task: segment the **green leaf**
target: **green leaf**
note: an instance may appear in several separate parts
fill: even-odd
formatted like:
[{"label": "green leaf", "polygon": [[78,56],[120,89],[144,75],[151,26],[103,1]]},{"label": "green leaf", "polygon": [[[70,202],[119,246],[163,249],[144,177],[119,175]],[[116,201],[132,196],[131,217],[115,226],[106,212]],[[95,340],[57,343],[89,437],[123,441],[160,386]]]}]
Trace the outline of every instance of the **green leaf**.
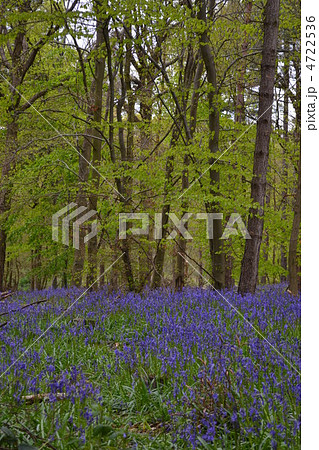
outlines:
[{"label": "green leaf", "polygon": [[95,426],[93,430],[93,435],[96,436],[108,436],[114,431],[112,427],[108,424],[100,424],[96,426]]},{"label": "green leaf", "polygon": [[38,447],[35,447],[27,443],[21,443],[20,445],[19,443],[18,450],[38,450]]},{"label": "green leaf", "polygon": [[4,435],[1,439],[0,442],[2,443],[6,442],[8,443],[17,442],[17,438],[15,434],[12,430],[5,426],[3,426],[2,425],[1,430]]}]

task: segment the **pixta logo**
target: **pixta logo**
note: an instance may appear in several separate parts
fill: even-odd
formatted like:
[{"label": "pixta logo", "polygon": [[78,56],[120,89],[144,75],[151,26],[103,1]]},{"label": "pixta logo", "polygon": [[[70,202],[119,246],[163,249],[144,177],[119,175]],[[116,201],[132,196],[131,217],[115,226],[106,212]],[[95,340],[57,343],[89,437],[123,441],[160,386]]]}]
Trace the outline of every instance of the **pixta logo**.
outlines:
[{"label": "pixta logo", "polygon": [[[73,224],[73,248],[78,249],[80,248],[80,226],[87,221],[98,212],[94,210],[89,210],[86,214],[82,215],[82,213],[88,209],[86,206],[81,206],[74,210],[70,212],[73,208],[77,207],[77,204],[72,202],[65,207],[61,209],[56,213],[52,217],[52,239],[57,242],[59,241],[59,219],[62,218],[62,222],[61,226],[62,232],[62,243],[69,246],[69,234],[70,224],[75,218],[79,217]],[[96,236],[97,232],[97,220],[91,222],[91,231],[84,238],[84,243],[87,243],[92,237]],[[67,212],[67,216],[63,217]]]},{"label": "pixta logo", "polygon": [[[171,222],[174,226],[174,228],[168,236],[167,239],[174,239],[177,235],[177,231],[182,235],[184,239],[189,240],[193,239],[189,231],[186,227],[188,222],[191,217],[195,220],[202,220],[206,221],[206,239],[213,239],[213,229],[215,220],[223,220],[223,213],[185,213],[180,220],[174,213],[169,213],[168,215]],[[119,239],[126,239],[128,232],[132,235],[149,235],[149,214],[145,213],[119,213]],[[227,239],[232,235],[239,235],[238,230],[244,239],[252,239],[241,217],[237,212],[230,215],[230,216],[223,233],[220,239]],[[154,239],[157,240],[162,239],[162,233],[163,213],[155,213],[153,224],[154,224]],[[141,221],[140,222],[137,227],[130,226],[129,231],[127,228],[127,223],[136,220]]]}]

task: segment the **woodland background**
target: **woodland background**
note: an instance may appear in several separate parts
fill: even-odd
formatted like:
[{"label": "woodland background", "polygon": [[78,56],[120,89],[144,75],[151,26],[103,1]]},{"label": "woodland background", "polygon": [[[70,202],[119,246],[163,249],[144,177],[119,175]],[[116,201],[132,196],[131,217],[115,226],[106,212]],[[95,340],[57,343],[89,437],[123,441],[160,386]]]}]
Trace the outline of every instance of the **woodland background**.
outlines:
[{"label": "woodland background", "polygon": [[[0,290],[32,289],[90,285],[125,251],[123,256],[97,284],[140,291],[147,284],[154,288],[163,285],[205,285],[202,275],[217,288],[229,288],[239,283],[240,292],[254,292],[257,283],[289,282],[290,290],[297,294],[300,268],[300,2],[292,0],[276,0],[260,1],[150,0],[109,2],[105,0],[88,2],[75,1],[21,0],[0,2],[0,165]],[[77,250],[52,241],[51,216],[71,202],[98,210],[99,235]],[[155,212],[163,212],[163,240],[154,240],[151,225],[150,236],[131,236],[126,240],[118,240],[118,216],[119,212],[148,212],[152,218]],[[164,239],[173,228],[166,215],[173,211],[180,219],[185,212],[222,212],[225,218],[214,227],[214,240],[207,240],[205,222],[189,220],[189,230],[195,239],[186,242],[180,235],[171,240]],[[220,238],[230,214],[240,213],[253,239],[248,243],[240,234],[222,242]],[[81,241],[90,228],[87,222],[81,232]],[[187,265],[180,253],[186,257],[198,271]],[[261,112],[266,114],[256,124]],[[190,185],[204,172],[200,180]]]}]

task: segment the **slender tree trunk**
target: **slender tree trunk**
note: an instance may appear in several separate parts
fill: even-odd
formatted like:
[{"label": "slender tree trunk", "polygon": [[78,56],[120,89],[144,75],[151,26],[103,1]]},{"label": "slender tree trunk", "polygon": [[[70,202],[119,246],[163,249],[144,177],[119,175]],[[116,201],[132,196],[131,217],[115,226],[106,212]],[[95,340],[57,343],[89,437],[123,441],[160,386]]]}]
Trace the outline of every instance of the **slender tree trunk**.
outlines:
[{"label": "slender tree trunk", "polygon": [[198,283],[198,287],[203,287],[204,283],[203,273],[202,266],[202,250],[200,249],[198,250],[199,264]]},{"label": "slender tree trunk", "polygon": [[[176,251],[177,249],[176,256],[176,260],[175,283],[175,289],[179,290],[183,288],[185,284],[185,258],[181,255],[185,255],[187,246],[187,242],[185,238],[179,234],[177,240]],[[187,167],[189,163],[188,155],[185,155],[184,160],[184,165],[185,167],[182,174],[182,192],[187,189],[189,185],[188,174],[188,169]],[[187,203],[183,200],[181,211],[182,209],[181,215],[183,216],[187,211]],[[185,224],[185,229],[187,229],[189,225]]]},{"label": "slender tree trunk", "polygon": [[[26,24],[22,21],[14,41],[14,45],[12,51],[12,59],[10,67],[10,94],[7,109],[9,119],[6,126],[6,135],[5,150],[2,159],[2,166],[0,184],[0,291],[4,289],[6,252],[7,241],[6,224],[6,214],[10,208],[10,184],[9,179],[11,171],[14,167],[16,162],[16,156],[18,132],[18,116],[17,112],[20,102],[21,97],[17,94],[16,90],[22,82],[24,69],[29,70],[23,66],[22,56],[24,39],[25,41]],[[19,12],[28,12],[31,6],[26,3],[19,6]],[[3,52],[1,55],[1,62],[3,62]]]},{"label": "slender tree trunk", "polygon": [[40,255],[41,247],[40,247],[36,249],[35,261],[36,271],[36,276],[35,278],[36,282],[36,286],[35,286],[37,290],[41,290],[42,286],[41,278],[39,269],[41,265],[41,257]]},{"label": "slender tree trunk", "polygon": [[0,195],[0,291],[4,290],[6,251],[7,236],[6,229],[6,214],[10,208],[10,184],[9,177],[12,169],[15,164],[18,130],[18,126],[15,115],[13,114],[11,119],[7,125],[6,134],[6,146],[3,165],[2,166],[0,188],[1,186]]},{"label": "slender tree trunk", "polygon": [[[240,65],[239,73],[239,77],[237,83],[237,95],[236,99],[235,120],[236,122],[240,123],[244,122],[245,118],[245,103],[244,99],[245,85],[246,59],[248,47],[248,41],[246,31],[244,39],[241,47],[242,53],[243,58]],[[252,1],[246,1],[244,14],[245,14],[244,20],[245,26],[249,24],[251,20]]]},{"label": "slender tree trunk", "polygon": [[63,288],[67,288],[68,286],[68,255],[65,256],[64,265],[64,269],[62,275],[61,285]]},{"label": "slender tree trunk", "polygon": [[225,257],[225,287],[228,289],[232,288],[234,285],[234,281],[232,272],[233,268],[233,264],[234,258],[230,250]]},{"label": "slender tree trunk", "polygon": [[[110,277],[109,288],[111,292],[114,291],[116,291],[119,287],[119,272],[118,268],[115,263],[115,265],[112,266],[110,273]],[[117,259],[119,255],[113,250],[112,253],[112,263],[114,263]]]},{"label": "slender tree trunk", "polygon": [[[92,140],[93,130],[89,125],[86,129],[82,147],[80,150],[79,161],[79,190],[78,190],[76,202],[78,206],[88,206],[87,197],[87,193],[89,174],[89,170],[88,161],[90,161],[91,154]],[[86,247],[84,241],[86,227],[84,223],[79,230],[79,249],[74,249],[74,257],[72,273],[72,284],[79,287],[82,285],[82,281],[85,259]],[[88,106],[87,122],[91,122],[92,118],[91,107],[92,102]],[[93,95],[94,86],[94,82],[93,80],[91,92]],[[89,101],[93,100],[92,95],[88,100]]]},{"label": "slender tree trunk", "polygon": [[[289,67],[290,63],[289,56],[289,46],[285,41],[284,46],[284,75],[283,73],[284,81],[284,86],[283,86],[285,90],[284,95],[284,100],[283,123],[283,129],[284,139],[287,144],[289,140],[288,133],[289,111],[289,97],[288,93],[289,85]],[[281,247],[281,267],[286,271],[288,266],[287,257],[287,250],[286,245],[282,244]],[[285,186],[282,193],[283,198],[282,207],[282,217],[285,222],[286,218],[286,205],[287,189]],[[287,178],[287,164],[286,159],[284,154],[283,157],[283,176],[286,182]],[[285,282],[287,278],[286,275],[281,275],[281,282]]]},{"label": "slender tree trunk", "polygon": [[289,282],[289,289],[292,295],[296,296],[301,287],[300,285],[301,281],[300,275],[298,273],[299,266],[297,258],[298,241],[301,223],[301,150],[300,146],[301,120],[301,93],[300,70],[299,61],[294,61],[294,65],[296,72],[296,76],[297,80],[296,85],[296,93],[294,106],[296,111],[296,118],[295,139],[298,150],[298,167],[297,171],[298,175],[296,194],[294,208],[294,214],[289,246],[288,262]]},{"label": "slender tree trunk", "polygon": [[[206,70],[208,84],[209,122],[209,129],[210,133],[209,142],[209,147],[211,155],[209,162],[210,166],[217,160],[213,157],[218,151],[220,126],[219,121],[219,111],[217,106],[216,95],[217,85],[215,61],[212,50],[209,43],[209,39],[206,26],[203,32],[199,34],[200,42],[200,46],[202,57]],[[212,272],[215,288],[220,289],[225,288],[225,255],[223,251],[223,242],[221,238],[223,232],[221,220],[216,220],[214,224],[213,233],[213,239],[209,239],[209,246],[212,265]],[[214,200],[205,203],[207,213],[218,213],[219,205],[218,199],[219,191],[219,183],[220,179],[219,172],[213,168],[209,168],[210,180],[210,193]],[[207,24],[206,1],[200,0],[199,4],[198,19]],[[211,19],[215,6],[215,2],[213,2],[209,9],[209,19]]]},{"label": "slender tree trunk", "polygon": [[57,277],[58,276],[54,275],[53,278],[51,286],[52,286],[52,289],[56,289],[58,286]]},{"label": "slender tree trunk", "polygon": [[[152,119],[152,106],[154,99],[153,97],[154,81],[148,73],[152,69],[148,64],[147,59],[143,53],[140,57],[140,66],[141,64],[139,75],[141,83],[143,87],[140,97],[140,112],[143,122],[143,126],[140,132],[140,142],[141,154],[145,157],[147,156],[151,148],[152,140],[152,129],[151,125]],[[139,257],[138,289],[142,290],[145,285],[149,280],[150,276],[150,272],[149,263],[152,259],[152,247],[147,247],[144,253],[140,248],[139,250],[138,259]],[[153,200],[146,196],[143,200],[143,205],[145,212],[154,208]],[[148,182],[140,181],[140,190],[148,189]],[[149,159],[150,163],[153,161],[152,155]],[[147,67],[147,71],[146,73],[145,67]]]},{"label": "slender tree trunk", "polygon": [[298,181],[295,201],[293,221],[289,245],[289,256],[288,260],[289,276],[289,289],[292,295],[298,295],[299,282],[298,271],[297,252],[299,236],[301,220],[301,158],[299,158],[298,167]]},{"label": "slender tree trunk", "polygon": [[[162,207],[162,224],[161,226],[162,238],[158,241],[155,256],[153,262],[154,266],[154,270],[152,274],[151,284],[151,288],[154,289],[162,285],[162,281],[163,269],[164,265],[165,249],[166,251],[165,243],[165,239],[167,235],[168,216],[170,209],[170,202],[167,197],[170,191],[170,187],[172,175],[174,164],[174,160],[173,156],[169,156],[166,161],[166,178],[164,190],[164,203]],[[173,132],[172,145],[174,145],[174,141],[177,137],[173,135],[178,133],[174,128]]]},{"label": "slender tree trunk", "polygon": [[99,266],[99,274],[100,278],[99,279],[99,283],[98,283],[100,288],[102,288],[105,284],[105,273],[104,275],[105,270],[105,266],[104,262],[101,262]]},{"label": "slender tree trunk", "polygon": [[[249,40],[245,29],[244,37],[243,41],[241,45],[241,53],[242,59],[239,66],[239,74],[236,89],[235,118],[235,123],[244,123],[246,115],[245,112],[245,77],[247,61],[246,58],[249,44]],[[232,275],[234,262],[234,257],[232,254],[231,246],[226,253],[225,260],[225,287],[231,289],[234,285],[234,280]],[[244,24],[248,25],[251,21],[252,1],[248,1],[246,0],[244,8]],[[240,9],[242,6],[240,4]]]},{"label": "slender tree trunk", "polygon": [[[132,45],[129,39],[126,44],[126,53],[124,62],[124,66],[122,65],[121,77],[122,93],[122,102],[118,102],[118,121],[122,123],[122,108],[124,105],[125,99],[127,99],[127,119],[126,146],[124,139],[124,129],[119,127],[119,137],[122,161],[124,168],[129,171],[133,160],[134,128],[133,129],[134,117],[134,108],[135,104],[131,84],[130,70],[132,57]],[[137,284],[134,276],[132,262],[132,247],[129,239],[122,240],[121,249],[123,253],[124,270],[129,290],[134,292],[137,288]],[[132,203],[130,199],[132,190],[132,177],[129,175],[124,175],[121,185],[123,187],[121,192],[126,199],[121,199],[124,208],[129,207]],[[128,229],[132,224],[127,223]]]},{"label": "slender tree trunk", "polygon": [[33,291],[35,290],[35,283],[34,266],[34,252],[32,248],[31,250],[31,275],[30,286],[30,290]]},{"label": "slender tree trunk", "polygon": [[[190,106],[190,117],[189,126],[190,134],[189,138],[192,139],[196,126],[198,102],[199,98],[198,90],[200,86],[200,82],[203,69],[203,64],[198,60],[198,56],[194,57],[192,45],[188,47],[188,56],[184,72],[184,80],[183,84],[186,92],[183,99],[183,112],[185,116],[187,112],[188,95],[193,82],[193,93]],[[179,235],[177,239],[176,247],[177,253],[177,258],[175,278],[175,289],[181,289],[185,284],[185,271],[186,263],[183,255],[185,255],[187,246],[187,241],[183,236]],[[189,187],[189,176],[188,172],[189,160],[190,160],[187,147],[186,148],[186,153],[184,157],[184,168],[182,174],[182,193]],[[182,201],[181,210],[181,216],[188,212],[188,202],[184,196]],[[187,144],[191,143],[187,139]],[[189,226],[186,224],[185,229]]]},{"label": "slender tree trunk", "polygon": [[[263,248],[263,258],[264,262],[267,262],[269,257],[268,253],[269,249],[269,233],[267,229],[267,227],[263,232],[264,236],[265,236]],[[260,282],[260,283],[264,285],[267,284],[267,280],[270,283],[269,277],[267,273],[261,277]],[[270,203],[270,194],[267,188],[266,189],[266,193],[265,202],[268,207]]]},{"label": "slender tree trunk", "polygon": [[[95,58],[95,76],[94,105],[92,105],[93,113],[93,119],[95,124],[92,151],[92,166],[97,169],[95,171],[92,167],[91,176],[94,192],[89,195],[89,209],[98,210],[98,193],[100,178],[98,171],[99,166],[101,159],[101,148],[102,144],[100,132],[100,129],[102,117],[102,100],[103,86],[105,67],[105,57],[101,53],[101,46],[104,41],[104,34],[103,29],[106,23],[102,21],[98,12],[97,15],[97,31],[96,50],[98,54]],[[98,247],[98,236],[96,235],[89,240],[88,245],[88,268],[87,285],[90,286],[96,280],[98,272],[98,263],[97,259]],[[97,288],[98,284],[94,284],[95,288]]]},{"label": "slender tree trunk", "polygon": [[[276,245],[274,245],[273,248],[273,254],[272,261],[274,267],[276,263]],[[275,284],[276,282],[276,274],[274,273],[273,275],[272,284]]]},{"label": "slender tree trunk", "polygon": [[[126,47],[125,58],[120,60],[119,67],[120,88],[119,97],[116,108],[117,121],[119,125],[118,130],[118,138],[122,167],[126,173],[122,178],[117,177],[116,181],[118,192],[120,193],[121,211],[131,212],[131,203],[132,178],[129,173],[133,159],[134,129],[134,107],[135,101],[131,86],[131,79],[130,72],[132,56],[132,45],[129,37],[125,46]],[[123,254],[124,272],[129,290],[135,292],[136,286],[132,265],[131,248],[129,239],[123,239],[119,245],[120,249]],[[114,164],[116,160],[113,141],[113,135],[114,129],[113,120],[112,105],[114,101],[114,94],[111,89],[110,102],[110,141],[111,159]],[[108,58],[108,74],[112,74],[112,67],[110,40],[108,35],[105,36]],[[123,125],[122,113],[124,106],[127,106],[127,124],[126,137]],[[111,86],[114,90],[115,86],[113,75],[111,75],[110,81],[112,81]],[[127,228],[132,227],[128,221]]]},{"label": "slender tree trunk", "polygon": [[266,191],[266,178],[268,165],[269,149],[269,145],[271,130],[272,107],[274,86],[276,71],[277,45],[279,22],[279,0],[267,0],[265,8],[264,36],[261,67],[261,77],[259,93],[259,106],[257,126],[257,131],[254,156],[253,177],[251,185],[251,198],[255,206],[250,209],[250,215],[248,221],[248,229],[251,239],[246,240],[238,291],[242,294],[249,293],[254,293],[257,285],[260,248],[262,238],[264,221],[263,217],[264,213],[264,203]]},{"label": "slender tree trunk", "polygon": [[17,263],[15,264],[16,270],[16,276],[15,289],[16,291],[19,287],[20,279],[20,275],[19,264],[17,260],[15,262]]}]

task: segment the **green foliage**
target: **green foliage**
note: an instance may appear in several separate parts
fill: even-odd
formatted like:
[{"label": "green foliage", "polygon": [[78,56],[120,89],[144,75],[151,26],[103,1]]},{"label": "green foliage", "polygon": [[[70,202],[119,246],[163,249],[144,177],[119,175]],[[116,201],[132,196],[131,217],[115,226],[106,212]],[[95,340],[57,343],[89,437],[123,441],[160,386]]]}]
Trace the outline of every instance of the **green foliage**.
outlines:
[{"label": "green foliage", "polygon": [[[7,233],[7,258],[6,279],[15,278],[17,285],[27,287],[27,280],[40,277],[43,286],[47,286],[55,276],[60,284],[71,280],[73,251],[51,240],[51,216],[58,210],[77,198],[80,187],[86,197],[97,194],[98,219],[100,223],[98,261],[109,265],[119,250],[118,233],[118,213],[122,211],[149,212],[151,217],[162,209],[163,203],[170,203],[171,210],[181,217],[184,201],[190,211],[205,212],[205,203],[216,200],[208,169],[212,156],[209,151],[208,102],[209,87],[204,69],[197,92],[199,98],[196,127],[190,140],[183,124],[190,121],[190,108],[194,86],[185,79],[186,66],[192,59],[195,71],[199,53],[199,35],[206,30],[215,59],[218,91],[214,93],[216,106],[220,115],[219,151],[213,157],[218,160],[213,166],[220,176],[218,203],[225,225],[230,214],[237,211],[246,223],[251,205],[250,194],[257,111],[257,95],[262,34],[262,12],[258,5],[253,4],[249,22],[240,2],[226,2],[214,18],[206,23],[197,19],[195,3],[191,8],[174,1],[126,1],[116,3],[103,1],[99,6],[94,2],[88,2],[66,13],[62,4],[54,2],[32,3],[32,11],[24,10],[17,4],[2,17],[1,22],[8,32],[0,35],[0,44],[10,64],[10,51],[20,31],[24,33],[25,54],[21,56],[21,65],[41,40],[39,51],[18,88],[21,97],[12,91],[4,79],[0,80],[0,102],[2,125],[0,129],[0,160],[4,167],[7,145],[7,128],[15,112],[18,129],[14,161],[9,177],[3,177],[1,186],[8,189],[9,208],[2,212],[0,222]],[[295,118],[289,119],[289,136],[283,138],[282,123],[272,137],[267,193],[270,199],[265,209],[265,239],[261,249],[260,273],[276,280],[287,271],[281,267],[280,253],[287,251],[292,221],[298,156],[296,151]],[[113,115],[115,121],[110,122],[109,100],[111,86],[107,63],[103,83],[101,124],[92,117],[90,90],[93,85],[95,60],[111,56],[111,67],[115,82]],[[300,3],[284,1],[281,7],[280,46],[290,45],[294,62],[298,63],[300,18],[296,12]],[[86,133],[95,133],[102,142],[101,159],[95,166],[101,174],[97,190],[92,167],[87,182],[79,179],[79,154],[83,149]],[[148,265],[157,243],[144,237],[135,242],[131,237],[129,244],[133,260],[141,258],[141,264]],[[197,237],[188,245],[189,253],[203,252],[203,265],[209,270],[211,264],[204,226],[193,224]],[[237,236],[225,244],[228,253],[234,257],[233,276],[237,281],[245,243]],[[245,89],[245,122],[235,121],[236,99],[241,72]],[[109,31],[110,56],[105,40],[99,49],[95,48],[97,16],[104,24],[104,32]],[[121,130],[127,147],[129,131],[133,135],[132,162],[125,159],[121,153],[119,137]],[[190,158],[187,169],[189,183],[194,183],[183,198],[179,199],[186,157]],[[124,207],[112,186],[118,189],[118,181],[128,186],[130,200]],[[286,53],[279,51],[277,91],[282,93],[282,79]],[[132,50],[129,72],[129,91],[123,90],[124,70],[129,46]],[[14,69],[3,66],[0,73],[11,82],[14,76]],[[169,181],[166,175],[166,164],[169,157],[173,158],[173,170]],[[129,92],[134,104],[134,121],[129,122]],[[112,129],[115,161],[111,160],[110,139]],[[29,107],[27,102],[42,91],[46,92]],[[179,129],[177,142],[172,145],[172,134],[177,125]],[[171,256],[174,240],[164,244]],[[117,111],[120,100],[124,100],[120,116]],[[282,121],[282,104],[278,118]]]}]

